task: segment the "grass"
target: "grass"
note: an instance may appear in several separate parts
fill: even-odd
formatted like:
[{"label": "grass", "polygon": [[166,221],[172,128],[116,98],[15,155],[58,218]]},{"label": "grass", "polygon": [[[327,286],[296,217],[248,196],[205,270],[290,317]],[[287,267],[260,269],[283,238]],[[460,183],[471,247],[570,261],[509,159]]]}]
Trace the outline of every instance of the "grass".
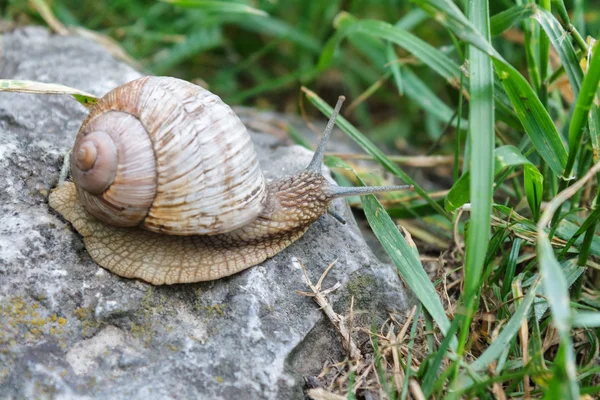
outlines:
[{"label": "grass", "polygon": [[[600,327],[600,237],[597,230],[600,174],[600,89],[600,7],[590,0],[516,0],[310,1],[211,1],[195,0],[91,2],[84,7],[72,0],[8,2],[0,10],[6,19],[51,25],[58,32],[66,26],[85,28],[115,39],[146,72],[171,75],[202,83],[229,102],[282,111],[329,115],[334,98],[344,93],[352,105],[336,123],[377,165],[406,183],[414,184],[416,193],[352,199],[354,205],[361,206],[369,224],[419,302],[413,317],[367,330],[372,340],[360,349],[363,355],[326,367],[321,376],[324,387],[312,395],[359,399],[367,392],[382,398],[514,398],[518,397],[572,399],[600,394],[598,355]],[[384,178],[367,170],[350,155],[334,154],[326,162],[345,181],[377,183]],[[419,169],[400,156],[422,156]],[[433,162],[437,157],[453,158],[453,164]],[[289,135],[300,143],[304,140],[292,129]],[[82,102],[85,94],[72,92]]]}]

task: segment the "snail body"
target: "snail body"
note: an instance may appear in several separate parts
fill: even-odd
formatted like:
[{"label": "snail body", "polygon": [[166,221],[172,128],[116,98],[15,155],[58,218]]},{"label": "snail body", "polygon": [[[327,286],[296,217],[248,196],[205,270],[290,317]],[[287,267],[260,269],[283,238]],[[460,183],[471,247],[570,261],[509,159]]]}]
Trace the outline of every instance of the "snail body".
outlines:
[{"label": "snail body", "polygon": [[405,189],[405,186],[343,188],[330,184],[321,173],[324,146],[332,130],[344,98],[340,98],[313,159],[306,169],[292,176],[266,183],[260,170],[250,137],[240,119],[217,96],[191,83],[168,77],[144,77],[116,88],[99,100],[83,123],[76,137],[71,159],[72,182],[67,182],[54,189],[49,196],[49,204],[82,234],[89,255],[101,266],[123,277],[141,279],[156,285],[205,281],[228,276],[260,263],[278,253],[303,235],[312,223],[329,211],[328,206],[333,199],[353,195]]},{"label": "snail body", "polygon": [[[62,215],[82,235],[88,253],[96,263],[116,274],[128,278],[138,278],[156,285],[208,281],[231,275],[257,264],[277,254],[303,235],[313,222],[327,212],[327,196],[297,196],[297,185],[303,185],[306,189],[305,180],[290,177],[284,180],[278,180],[268,185],[268,200],[261,215],[249,224],[227,233],[215,235],[176,236],[157,233],[144,229],[115,227],[99,220],[87,212],[78,198],[75,184],[68,182],[52,191],[49,197],[50,206]],[[323,185],[324,178],[314,175],[312,179],[314,186]],[[296,204],[311,201],[311,207],[300,211]]]}]

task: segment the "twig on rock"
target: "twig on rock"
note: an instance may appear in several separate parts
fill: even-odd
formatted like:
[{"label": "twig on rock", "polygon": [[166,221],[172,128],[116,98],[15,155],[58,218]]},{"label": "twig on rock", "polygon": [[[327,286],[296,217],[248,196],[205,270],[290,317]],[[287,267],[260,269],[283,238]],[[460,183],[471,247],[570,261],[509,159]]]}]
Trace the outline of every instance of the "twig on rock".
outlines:
[{"label": "twig on rock", "polygon": [[338,260],[336,259],[328,266],[319,279],[316,285],[313,285],[307,273],[305,266],[298,260],[293,261],[299,264],[303,272],[303,282],[312,289],[312,293],[308,292],[296,291],[297,294],[313,298],[327,316],[341,336],[343,348],[349,353],[350,359],[357,361],[363,360],[363,356],[351,337],[349,328],[345,317],[336,313],[333,309],[326,296],[328,294],[339,288],[341,285],[338,281],[333,287],[322,290],[321,288],[323,281],[329,272]]}]

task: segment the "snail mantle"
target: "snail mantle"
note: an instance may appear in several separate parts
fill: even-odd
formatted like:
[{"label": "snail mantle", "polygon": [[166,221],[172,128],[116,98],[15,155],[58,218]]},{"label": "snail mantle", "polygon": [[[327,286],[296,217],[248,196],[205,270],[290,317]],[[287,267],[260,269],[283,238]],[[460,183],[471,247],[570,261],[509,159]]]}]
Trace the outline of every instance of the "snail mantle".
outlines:
[{"label": "snail mantle", "polygon": [[[343,200],[333,201],[334,210],[349,222],[345,227],[327,215],[317,220],[294,244],[260,264],[235,275],[211,282],[155,287],[141,281],[121,278],[96,265],[85,249],[81,236],[48,205],[48,193],[57,183],[63,155],[72,144],[87,111],[67,97],[0,93],[0,296],[0,373],[0,393],[10,398],[211,398],[277,399],[303,398],[304,377],[317,374],[326,359],[344,358],[337,335],[312,300],[295,294],[306,289],[296,259],[305,265],[312,280],[316,281],[330,261],[339,260],[324,282],[325,288],[339,281],[342,286],[330,296],[334,309],[345,315],[353,296],[356,310],[364,310],[365,325],[387,318],[387,310],[402,312],[410,303],[393,266],[380,263],[367,246]],[[101,45],[77,36],[56,36],[41,28],[29,27],[5,33],[1,39],[0,78],[62,83],[99,96],[120,85],[140,77],[139,73],[111,56]],[[289,146],[273,136],[253,128],[285,117],[245,110],[239,116],[249,131],[260,167],[267,183],[299,171],[308,165],[313,154],[297,146]]]}]

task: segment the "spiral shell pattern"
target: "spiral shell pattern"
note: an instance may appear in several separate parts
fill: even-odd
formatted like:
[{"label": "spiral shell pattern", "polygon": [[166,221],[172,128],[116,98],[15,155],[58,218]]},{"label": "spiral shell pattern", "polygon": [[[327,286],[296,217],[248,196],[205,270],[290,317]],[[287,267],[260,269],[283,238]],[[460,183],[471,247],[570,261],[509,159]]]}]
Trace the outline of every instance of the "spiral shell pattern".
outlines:
[{"label": "spiral shell pattern", "polygon": [[83,124],[77,136],[71,161],[71,167],[79,198],[86,210],[101,220],[115,226],[141,226],[149,230],[174,235],[210,235],[224,233],[245,225],[256,218],[262,210],[266,195],[266,187],[249,134],[237,116],[219,97],[200,87],[179,79],[164,77],[144,77],[121,86],[108,93],[96,104]]}]

